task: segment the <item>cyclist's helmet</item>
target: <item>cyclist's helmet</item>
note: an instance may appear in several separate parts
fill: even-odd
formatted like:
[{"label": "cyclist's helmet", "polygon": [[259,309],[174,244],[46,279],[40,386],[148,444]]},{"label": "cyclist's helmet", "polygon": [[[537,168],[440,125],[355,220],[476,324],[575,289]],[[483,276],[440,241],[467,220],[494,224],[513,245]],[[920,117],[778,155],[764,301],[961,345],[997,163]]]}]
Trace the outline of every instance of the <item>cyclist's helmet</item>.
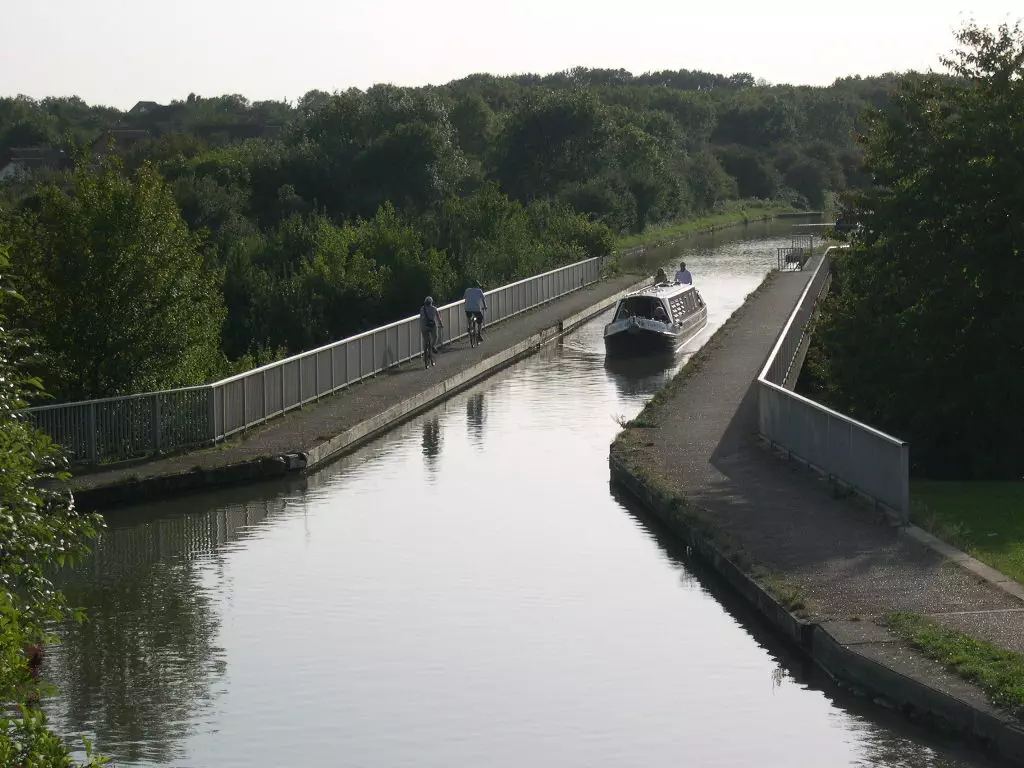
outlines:
[{"label": "cyclist's helmet", "polygon": [[427,296],[424,301],[425,306],[426,305],[432,305],[433,301],[433,300],[431,296]]}]

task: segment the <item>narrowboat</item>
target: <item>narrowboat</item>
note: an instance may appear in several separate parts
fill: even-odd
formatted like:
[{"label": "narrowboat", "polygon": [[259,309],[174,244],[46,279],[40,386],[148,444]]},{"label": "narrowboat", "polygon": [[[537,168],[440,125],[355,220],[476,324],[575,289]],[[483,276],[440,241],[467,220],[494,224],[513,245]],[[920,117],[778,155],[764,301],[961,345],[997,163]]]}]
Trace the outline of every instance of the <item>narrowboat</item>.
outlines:
[{"label": "narrowboat", "polygon": [[604,327],[604,339],[607,353],[616,356],[649,355],[675,351],[707,326],[707,307],[698,290],[691,284],[660,282],[629,294],[618,301],[612,321]]}]

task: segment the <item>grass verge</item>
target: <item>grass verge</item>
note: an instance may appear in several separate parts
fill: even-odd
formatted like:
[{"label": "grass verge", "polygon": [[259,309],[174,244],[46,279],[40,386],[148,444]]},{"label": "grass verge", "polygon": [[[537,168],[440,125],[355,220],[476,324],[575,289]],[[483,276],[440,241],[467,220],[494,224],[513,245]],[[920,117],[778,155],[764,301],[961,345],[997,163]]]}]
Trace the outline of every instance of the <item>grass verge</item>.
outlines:
[{"label": "grass verge", "polygon": [[992,700],[995,705],[1017,717],[1024,717],[1024,655],[1003,649],[961,633],[941,627],[936,622],[914,613],[896,612],[887,615],[886,622],[890,629],[927,657],[941,663],[948,669],[980,687]]},{"label": "grass verge", "polygon": [[795,615],[802,618],[806,617],[807,604],[802,591],[798,586],[781,576],[760,565],[755,565],[750,570],[749,575],[770,593],[786,610]]},{"label": "grass verge", "polygon": [[989,482],[913,481],[911,488],[913,522],[933,534],[1010,577],[1024,584],[1024,482]]},{"label": "grass verge", "polygon": [[615,244],[615,250],[624,250],[642,245],[654,246],[675,240],[688,235],[713,231],[727,226],[769,219],[784,213],[802,213],[798,209],[780,205],[768,205],[746,204],[741,207],[697,218],[691,218],[669,224],[650,227],[643,232],[618,238]]}]

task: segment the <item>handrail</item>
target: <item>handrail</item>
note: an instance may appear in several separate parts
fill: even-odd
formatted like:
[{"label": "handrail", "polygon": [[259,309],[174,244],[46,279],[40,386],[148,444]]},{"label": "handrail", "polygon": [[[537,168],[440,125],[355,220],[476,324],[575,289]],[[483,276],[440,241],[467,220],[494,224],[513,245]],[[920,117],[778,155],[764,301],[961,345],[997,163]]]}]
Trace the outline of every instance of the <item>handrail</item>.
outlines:
[{"label": "handrail", "polygon": [[[802,345],[809,342],[807,323],[814,311],[814,304],[824,290],[831,270],[830,259],[832,252],[849,246],[832,246],[826,250],[777,339],[758,377],[759,432],[765,440],[822,473],[841,481],[858,493],[893,511],[903,525],[909,523],[909,443],[789,390],[784,386]],[[779,377],[778,363],[784,363],[785,370]],[[789,360],[779,360],[788,350]],[[772,381],[773,371],[780,380]]]},{"label": "handrail", "polygon": [[[21,410],[60,445],[74,462],[129,458],[161,451],[187,449],[216,442],[421,355],[419,315],[413,315],[207,384],[128,395],[35,406]],[[499,322],[598,281],[604,259],[596,256],[486,291],[489,324]],[[462,299],[437,307],[449,329],[446,344],[466,334]]]}]

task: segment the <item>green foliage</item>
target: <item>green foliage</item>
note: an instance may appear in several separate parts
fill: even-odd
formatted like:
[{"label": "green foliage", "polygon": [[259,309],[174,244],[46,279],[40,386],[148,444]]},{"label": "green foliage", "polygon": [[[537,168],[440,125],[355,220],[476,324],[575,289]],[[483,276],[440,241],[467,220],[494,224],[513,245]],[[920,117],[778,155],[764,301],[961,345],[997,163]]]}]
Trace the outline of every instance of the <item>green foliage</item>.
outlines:
[{"label": "green foliage", "polygon": [[933,620],[908,612],[893,612],[885,618],[890,629],[928,657],[939,662],[965,679],[976,684],[990,696],[995,704],[1018,717],[1024,716],[1024,656],[941,626]]},{"label": "green foliage", "polygon": [[1024,481],[998,482],[916,481],[911,485],[913,522],[1019,582],[1024,582]]},{"label": "green foliage", "polygon": [[[88,550],[87,545],[102,523],[98,517],[78,515],[68,494],[57,489],[52,481],[63,478],[62,457],[48,437],[31,427],[16,411],[24,405],[27,390],[40,388],[39,381],[25,375],[23,366],[30,349],[6,324],[9,305],[22,303],[21,297],[5,288],[5,283],[0,279],[0,701],[20,706],[19,715],[0,718],[0,765],[71,766],[65,745],[47,729],[45,716],[34,707],[39,694],[36,669],[29,663],[29,654],[48,640],[46,626],[70,613],[64,596],[55,590],[49,576],[54,569],[77,562]],[[0,249],[0,271],[8,266],[6,252]]]},{"label": "green foliage", "polygon": [[961,49],[946,63],[954,77],[908,75],[887,106],[867,117],[866,164],[875,186],[852,197],[853,213],[865,227],[853,236],[854,249],[836,261],[834,281],[811,355],[812,393],[854,416],[911,441],[914,471],[935,478],[1020,478],[1024,472],[1024,412],[1019,406],[1018,382],[1024,366],[1024,305],[1019,301],[1024,289],[1024,189],[1019,182],[1024,169],[1024,36],[1019,27],[987,30],[970,25],[958,34]]},{"label": "green foliage", "polygon": [[30,204],[4,222],[0,234],[11,247],[13,277],[26,299],[16,310],[15,319],[41,341],[41,369],[60,395],[70,398],[106,396],[201,382],[222,367],[219,336],[223,313],[218,274],[205,265],[199,241],[181,218],[171,191],[151,166],[145,165],[131,178],[124,177],[116,160],[107,160],[99,171],[90,170],[83,157],[71,178],[69,191],[56,184],[41,185]]},{"label": "green foliage", "polygon": [[[0,151],[14,143],[106,147],[107,131],[130,129],[134,143],[116,149],[124,168],[92,156],[65,180],[33,171],[38,189],[24,183],[0,183],[0,229],[12,246],[19,285],[30,300],[20,319],[41,340],[48,385],[62,398],[111,394],[204,380],[258,360],[267,360],[408,315],[428,292],[441,302],[458,297],[471,277],[490,287],[590,255],[607,254],[614,240],[724,210],[744,200],[785,207],[820,207],[834,192],[866,182],[850,132],[863,105],[882,103],[892,78],[849,78],[827,88],[758,85],[753,76],[681,71],[633,75],[625,70],[575,68],[567,72],[509,77],[476,74],[440,87],[404,88],[387,85],[335,93],[310,91],[296,103],[250,102],[238,93],[206,98],[196,94],[165,105],[144,102],[126,113],[70,99],[0,99]],[[179,274],[193,307],[184,325],[179,301],[165,307],[170,273]],[[139,205],[153,207],[153,216],[137,216]],[[174,219],[174,204],[194,238]],[[154,273],[153,285],[142,286],[142,276]]]}]

